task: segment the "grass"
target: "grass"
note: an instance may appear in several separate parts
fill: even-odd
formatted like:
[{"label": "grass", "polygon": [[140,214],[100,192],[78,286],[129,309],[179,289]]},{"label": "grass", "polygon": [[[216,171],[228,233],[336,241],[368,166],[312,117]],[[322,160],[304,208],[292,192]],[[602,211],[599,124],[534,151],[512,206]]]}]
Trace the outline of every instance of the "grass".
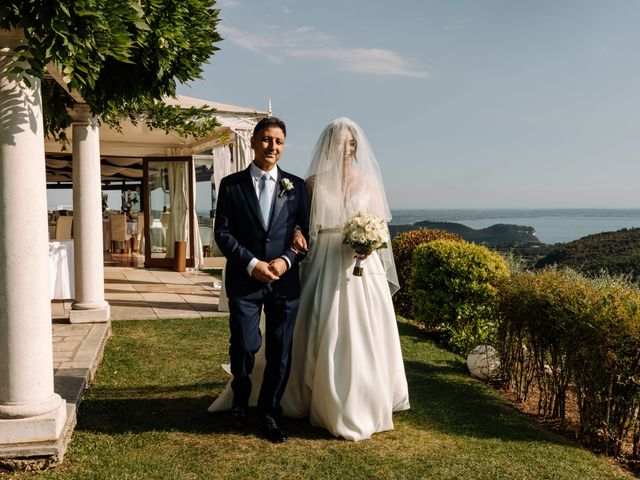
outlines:
[{"label": "grass", "polygon": [[121,321],[113,323],[113,333],[94,384],[85,394],[73,438],[62,466],[38,474],[28,473],[0,474],[0,479],[44,478],[49,479],[256,479],[490,479],[610,479],[633,478],[606,458],[597,456],[566,439],[549,432],[507,404],[493,389],[468,376],[462,359],[430,343],[416,327],[401,321],[399,325],[410,390],[411,410],[394,415],[395,430],[374,435],[372,439],[356,443],[333,438],[322,429],[309,426],[305,420],[284,420],[289,439],[285,445],[272,445],[258,435],[241,436],[232,432],[226,413],[208,414],[206,408],[223,388],[227,380],[219,365],[227,359],[228,326],[225,318],[186,320]]},{"label": "grass", "polygon": [[224,271],[220,268],[211,268],[209,269],[203,269],[202,271],[214,277],[219,280],[222,280],[222,271]]}]

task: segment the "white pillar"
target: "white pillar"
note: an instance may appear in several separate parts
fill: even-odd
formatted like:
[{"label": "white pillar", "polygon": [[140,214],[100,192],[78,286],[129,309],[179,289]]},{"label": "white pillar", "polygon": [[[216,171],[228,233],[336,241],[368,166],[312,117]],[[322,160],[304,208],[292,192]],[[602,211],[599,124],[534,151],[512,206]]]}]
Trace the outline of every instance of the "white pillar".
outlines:
[{"label": "white pillar", "polygon": [[0,444],[54,440],[59,437],[66,420],[65,401],[54,392],[54,385],[47,219],[47,205],[43,127],[40,82],[30,77],[31,87],[27,87],[20,76],[7,73],[13,47],[19,43],[20,37],[12,32],[0,31]]},{"label": "white pillar", "polygon": [[104,297],[103,235],[99,133],[97,121],[86,104],[80,104],[75,107],[72,115],[74,120],[72,130],[73,209],[75,284],[75,298],[70,315],[70,323],[105,322],[110,319],[110,308]]}]

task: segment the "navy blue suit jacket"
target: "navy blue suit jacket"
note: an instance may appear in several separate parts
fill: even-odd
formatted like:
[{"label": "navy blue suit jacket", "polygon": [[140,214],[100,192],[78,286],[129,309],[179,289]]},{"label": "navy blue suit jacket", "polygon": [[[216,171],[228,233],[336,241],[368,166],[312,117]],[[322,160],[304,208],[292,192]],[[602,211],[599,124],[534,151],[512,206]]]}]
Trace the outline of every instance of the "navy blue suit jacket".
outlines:
[{"label": "navy blue suit jacket", "polygon": [[[300,284],[298,264],[305,255],[295,253],[289,248],[295,227],[299,227],[304,235],[308,238],[309,212],[309,200],[305,183],[301,178],[287,173],[278,167],[278,179],[274,192],[275,197],[268,229],[263,226],[258,200],[249,168],[222,178],[219,191],[214,229],[216,243],[227,259],[225,285],[228,298],[234,298],[249,295],[263,288],[265,284],[249,276],[246,269],[254,257],[267,262],[284,255],[291,261],[291,266],[280,279],[271,283],[274,294],[289,298],[300,297]],[[281,194],[281,182],[284,178],[289,179],[295,188]]]}]

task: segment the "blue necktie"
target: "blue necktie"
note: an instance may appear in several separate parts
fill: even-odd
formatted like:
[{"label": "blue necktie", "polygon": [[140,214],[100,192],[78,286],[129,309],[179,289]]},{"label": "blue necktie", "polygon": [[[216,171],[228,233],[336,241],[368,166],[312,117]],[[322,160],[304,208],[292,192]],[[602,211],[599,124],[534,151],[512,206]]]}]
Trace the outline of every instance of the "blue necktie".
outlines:
[{"label": "blue necktie", "polygon": [[262,214],[265,227],[268,227],[270,218],[271,200],[267,183],[270,177],[266,172],[260,177],[259,190],[259,203]]}]

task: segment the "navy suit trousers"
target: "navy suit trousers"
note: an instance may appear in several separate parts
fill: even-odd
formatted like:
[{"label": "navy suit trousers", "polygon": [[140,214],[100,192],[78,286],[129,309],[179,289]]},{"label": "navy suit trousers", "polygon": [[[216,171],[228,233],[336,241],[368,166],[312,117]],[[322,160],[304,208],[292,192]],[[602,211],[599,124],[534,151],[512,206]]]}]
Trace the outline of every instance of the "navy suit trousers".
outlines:
[{"label": "navy suit trousers", "polygon": [[230,348],[231,366],[233,378],[231,386],[234,393],[234,405],[247,409],[252,387],[249,376],[253,370],[256,354],[260,348],[263,340],[259,327],[261,312],[263,308],[266,322],[264,335],[266,363],[262,384],[258,399],[258,410],[261,417],[270,416],[277,418],[282,414],[280,403],[289,375],[293,332],[300,299],[283,297],[274,293],[270,284],[252,294],[229,299],[230,315]]}]

